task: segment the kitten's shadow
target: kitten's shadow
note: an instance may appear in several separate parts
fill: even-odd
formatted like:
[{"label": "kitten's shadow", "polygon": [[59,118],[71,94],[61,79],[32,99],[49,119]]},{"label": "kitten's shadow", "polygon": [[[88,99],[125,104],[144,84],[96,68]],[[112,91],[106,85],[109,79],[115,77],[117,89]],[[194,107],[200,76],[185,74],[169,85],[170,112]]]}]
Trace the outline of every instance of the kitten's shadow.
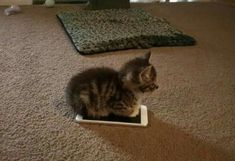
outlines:
[{"label": "kitten's shadow", "polygon": [[152,112],[148,112],[149,116],[149,124],[146,128],[136,127],[112,126],[102,125],[82,124],[80,125],[90,130],[95,131],[98,135],[111,143],[111,145],[118,147],[121,151],[130,155],[132,160],[147,161],[173,161],[206,160],[208,161],[213,160],[219,160],[223,161],[227,160],[234,160],[234,156],[215,146],[202,140],[197,139],[184,132],[178,128],[172,125],[165,123],[160,120],[156,118]]},{"label": "kitten's shadow", "polygon": [[[172,125],[165,123],[154,116],[153,112],[148,111],[149,119],[149,125],[146,127],[132,127],[112,125],[82,124],[80,126],[96,132],[99,136],[103,138],[109,142],[114,146],[118,147],[121,151],[130,155],[133,160],[138,161],[188,161],[195,160],[218,161],[224,161],[235,160],[235,156],[225,151],[224,150],[202,140],[200,140]],[[74,113],[62,99],[54,100],[54,106],[56,111],[62,115],[72,120],[74,119]]]},{"label": "kitten's shadow", "polygon": [[71,107],[67,104],[65,100],[65,96],[63,94],[60,98],[56,98],[52,103],[52,107],[54,107],[55,112],[58,113],[63,116],[71,120],[72,121],[73,121],[76,115],[75,114]]}]

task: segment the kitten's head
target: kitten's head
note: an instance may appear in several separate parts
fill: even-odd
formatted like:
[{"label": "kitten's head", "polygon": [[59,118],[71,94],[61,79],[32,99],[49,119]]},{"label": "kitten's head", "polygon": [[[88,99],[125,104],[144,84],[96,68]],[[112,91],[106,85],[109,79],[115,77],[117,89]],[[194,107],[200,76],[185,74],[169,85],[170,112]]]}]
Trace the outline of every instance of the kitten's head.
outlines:
[{"label": "kitten's head", "polygon": [[136,92],[140,92],[144,93],[147,92],[151,92],[157,89],[158,87],[157,83],[156,85],[157,74],[155,68],[151,65],[149,61],[151,54],[150,52],[147,52],[144,56],[140,57],[138,57],[124,64],[120,71],[120,76],[123,83],[125,87],[129,88],[136,91]]}]

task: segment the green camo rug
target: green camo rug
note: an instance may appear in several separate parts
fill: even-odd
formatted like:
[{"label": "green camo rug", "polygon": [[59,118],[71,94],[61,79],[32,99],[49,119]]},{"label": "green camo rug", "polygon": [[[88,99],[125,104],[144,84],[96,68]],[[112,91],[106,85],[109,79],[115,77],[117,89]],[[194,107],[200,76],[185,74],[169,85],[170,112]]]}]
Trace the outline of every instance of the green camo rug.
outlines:
[{"label": "green camo rug", "polygon": [[61,12],[57,14],[58,19],[59,19],[71,40],[78,52],[85,55],[93,54],[101,52],[135,48],[149,48],[155,46],[176,46],[193,45],[196,43],[195,39],[185,34],[171,26],[165,19],[153,17],[152,15],[147,12],[140,9],[113,9],[109,10],[101,10],[69,12]]}]

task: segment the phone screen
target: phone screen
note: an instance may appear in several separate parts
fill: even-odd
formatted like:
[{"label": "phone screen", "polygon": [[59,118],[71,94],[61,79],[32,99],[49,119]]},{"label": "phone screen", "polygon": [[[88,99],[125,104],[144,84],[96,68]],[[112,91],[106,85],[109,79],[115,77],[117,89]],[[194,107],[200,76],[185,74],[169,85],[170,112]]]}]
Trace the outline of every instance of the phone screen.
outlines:
[{"label": "phone screen", "polygon": [[86,120],[94,120],[107,121],[120,122],[135,123],[141,123],[141,118],[140,113],[142,112],[139,112],[139,115],[135,116],[137,117],[124,117],[111,114],[110,115],[106,117],[102,117],[98,119],[95,119],[87,116],[83,116],[83,119]]}]

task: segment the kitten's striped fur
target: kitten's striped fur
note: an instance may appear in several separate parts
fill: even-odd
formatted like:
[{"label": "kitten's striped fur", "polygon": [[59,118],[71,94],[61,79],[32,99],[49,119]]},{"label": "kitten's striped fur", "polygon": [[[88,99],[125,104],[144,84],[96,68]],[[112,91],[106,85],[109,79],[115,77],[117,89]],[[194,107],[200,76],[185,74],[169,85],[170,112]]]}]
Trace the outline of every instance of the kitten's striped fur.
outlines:
[{"label": "kitten's striped fur", "polygon": [[103,67],[99,68],[95,68],[89,69],[85,71],[74,76],[69,82],[66,89],[66,99],[68,103],[72,106],[76,113],[79,113],[83,115],[87,115],[91,117],[98,118],[103,116],[107,116],[112,113],[116,115],[134,117],[138,115],[140,104],[141,98],[141,94],[147,92],[151,92],[159,87],[155,85],[156,79],[156,71],[154,67],[149,63],[149,59],[151,54],[148,51],[143,57],[139,57],[132,60],[126,63],[119,71],[109,68]]}]

